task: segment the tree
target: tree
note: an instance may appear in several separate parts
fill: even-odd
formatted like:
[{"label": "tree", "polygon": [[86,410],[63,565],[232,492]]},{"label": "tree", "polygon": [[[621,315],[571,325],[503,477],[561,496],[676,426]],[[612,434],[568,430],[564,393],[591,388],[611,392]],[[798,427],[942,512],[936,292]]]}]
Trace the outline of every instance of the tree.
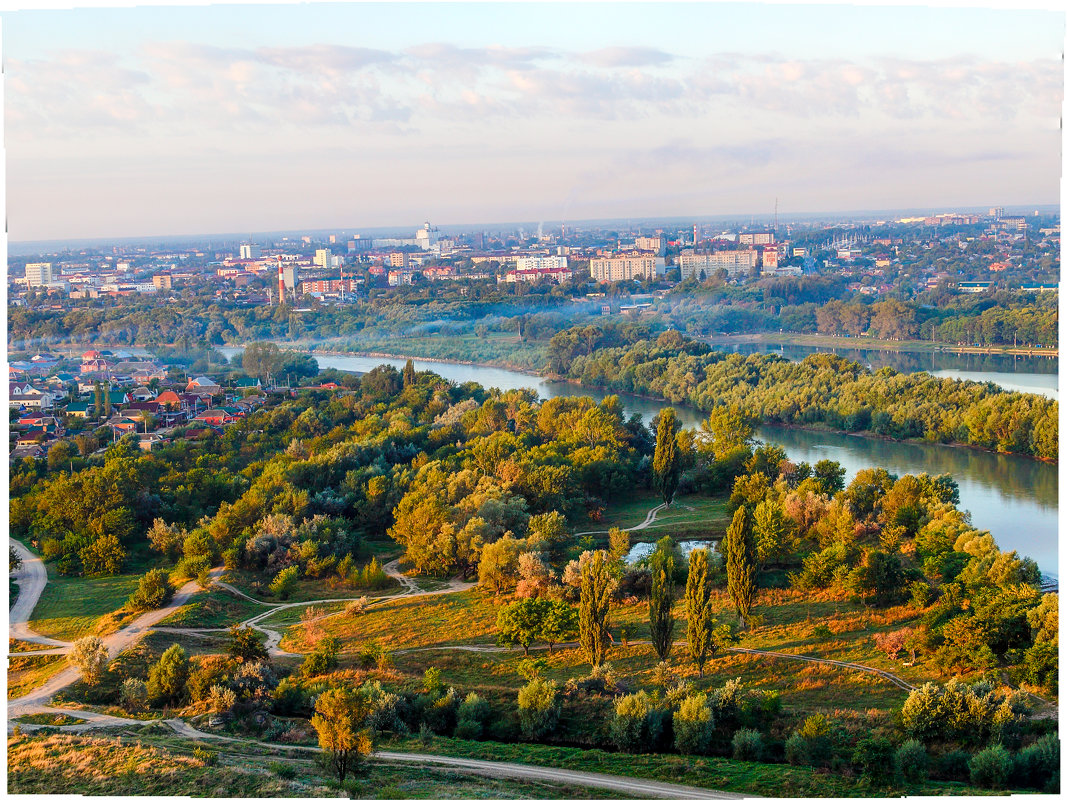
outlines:
[{"label": "tree", "polygon": [[292,565],[279,572],[269,586],[271,591],[275,593],[280,599],[284,600],[288,598],[291,593],[295,588],[298,581],[298,566]]},{"label": "tree", "polygon": [[184,528],[177,524],[167,524],[162,518],[156,518],[146,533],[152,548],[174,563],[181,557],[183,542],[186,536]]},{"label": "tree", "polygon": [[268,655],[266,648],[257,635],[257,631],[249,626],[242,626],[236,624],[228,630],[226,650],[229,655],[240,662],[248,662],[267,659]]},{"label": "tree", "polygon": [[94,418],[98,419],[101,417],[103,409],[103,395],[100,383],[98,381],[94,383]]},{"label": "tree", "polygon": [[675,737],[675,746],[682,754],[697,754],[706,753],[714,730],[714,718],[706,694],[697,694],[685,698],[673,716],[673,729]]},{"label": "tree", "polygon": [[138,587],[131,595],[127,603],[132,609],[145,610],[160,608],[173,596],[174,590],[168,578],[167,571],[161,568],[156,568],[149,571],[139,580]]},{"label": "tree", "polygon": [[510,603],[499,610],[497,618],[497,626],[499,630],[498,641],[503,645],[512,645],[517,644],[523,647],[525,655],[529,656],[529,649],[535,638],[541,633],[545,611],[549,602],[531,598],[527,598]]},{"label": "tree", "polygon": [[701,423],[701,448],[709,450],[715,460],[722,460],[734,451],[751,447],[754,441],[753,437],[755,418],[735,404],[727,406],[718,406],[714,408],[708,418]]},{"label": "tree", "polygon": [[402,375],[403,384],[403,388],[406,389],[414,385],[416,378],[416,374],[412,359],[408,359],[405,364]]},{"label": "tree", "polygon": [[335,669],[338,665],[339,642],[336,637],[328,636],[322,639],[312,652],[307,655],[300,669],[301,675],[307,678],[324,675]]},{"label": "tree", "polygon": [[754,509],[754,533],[756,544],[757,561],[761,567],[771,562],[777,562],[788,554],[787,525],[781,505],[772,497],[766,497]]},{"label": "tree", "polygon": [[334,688],[321,693],[315,703],[315,712],[310,722],[318,734],[319,746],[325,753],[339,781],[343,782],[350,769],[354,768],[361,758],[370,754],[372,750],[371,730],[366,724],[373,710],[364,696],[347,688]]},{"label": "tree", "polygon": [[81,550],[79,554],[85,575],[92,576],[116,575],[120,572],[126,553],[119,540],[115,535],[106,535],[98,538]]},{"label": "tree", "polygon": [[599,667],[604,661],[610,638],[607,626],[612,583],[605,553],[599,550],[594,552],[581,571],[579,618],[580,645],[592,667]]},{"label": "tree", "polygon": [[680,465],[677,446],[677,431],[678,425],[673,407],[667,407],[660,413],[653,462],[653,482],[668,508],[673,499],[678,485],[680,474]]},{"label": "tree", "polygon": [[685,594],[685,611],[687,622],[686,636],[689,653],[697,664],[701,679],[704,674],[704,666],[708,655],[712,648],[712,633],[716,623],[712,613],[711,585],[709,572],[708,551],[704,548],[693,549],[689,556],[689,568]]},{"label": "tree", "polygon": [[165,703],[176,705],[181,703],[184,699],[189,673],[189,660],[184,649],[176,644],[165,650],[160,659],[149,671],[149,691],[151,696],[161,700]]},{"label": "tree", "polygon": [[675,621],[672,615],[674,583],[674,561],[671,552],[673,544],[668,536],[660,542],[651,559],[652,580],[649,598],[649,619],[652,644],[661,661],[667,660],[672,646]]},{"label": "tree", "polygon": [[21,569],[23,562],[22,558],[14,546],[9,546],[9,572],[14,573]]},{"label": "tree", "polygon": [[578,612],[572,605],[560,600],[546,601],[548,605],[545,609],[540,634],[542,638],[548,643],[550,652],[552,652],[554,644],[572,639],[579,631],[579,617]]},{"label": "tree", "polygon": [[740,618],[742,628],[747,626],[756,591],[756,549],[746,508],[742,506],[737,509],[722,544],[726,565],[728,591]]},{"label": "tree", "polygon": [[75,642],[68,656],[69,661],[81,671],[82,678],[87,684],[94,685],[101,679],[109,660],[108,650],[99,636],[88,636],[80,639]]}]

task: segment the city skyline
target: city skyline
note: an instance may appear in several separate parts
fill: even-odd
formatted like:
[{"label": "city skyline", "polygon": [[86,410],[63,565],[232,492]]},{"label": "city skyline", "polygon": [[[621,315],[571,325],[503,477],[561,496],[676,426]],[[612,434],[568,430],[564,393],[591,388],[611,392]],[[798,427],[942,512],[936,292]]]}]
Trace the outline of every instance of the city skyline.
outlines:
[{"label": "city skyline", "polygon": [[867,209],[1045,205],[1059,202],[1063,14],[985,9],[721,4],[617,5],[449,4],[415,5],[222,6],[20,11],[4,14],[8,222],[11,241],[220,233],[224,232],[398,226],[405,220],[461,224],[495,220],[678,217],[768,214],[777,197],[782,213]]}]

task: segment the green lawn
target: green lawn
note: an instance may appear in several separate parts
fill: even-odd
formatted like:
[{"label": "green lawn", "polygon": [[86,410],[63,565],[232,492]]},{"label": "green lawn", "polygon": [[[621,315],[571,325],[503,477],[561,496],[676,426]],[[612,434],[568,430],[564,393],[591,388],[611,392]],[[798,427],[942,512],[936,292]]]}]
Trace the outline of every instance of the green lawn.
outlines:
[{"label": "green lawn", "polygon": [[247,619],[261,612],[266,611],[268,607],[249,601],[223,589],[212,589],[194,596],[195,600],[179,609],[167,618],[164,625],[171,627],[190,628],[218,628],[227,627]]},{"label": "green lawn", "polygon": [[127,574],[105,577],[66,577],[57,575],[51,565],[48,565],[49,580],[31,618],[30,626],[37,634],[69,641],[90,633],[95,633],[98,619],[122,608],[129,596],[136,588],[142,574]]},{"label": "green lawn", "polygon": [[[731,518],[726,508],[727,496],[684,495],[676,497],[669,508],[657,512],[656,519],[647,529],[631,532],[631,542],[655,540],[668,534],[684,537],[708,535],[719,537],[725,533]],[[634,492],[631,496],[611,502],[604,511],[600,520],[580,523],[575,528],[584,531],[606,532],[610,527],[630,528],[643,522],[649,511],[662,503],[661,497],[654,492],[641,489]],[[594,539],[602,539],[604,535],[594,535]]]},{"label": "green lawn", "polygon": [[65,655],[43,656],[25,656],[21,657],[12,655],[8,660],[8,699],[20,698],[52,677],[68,665]]}]

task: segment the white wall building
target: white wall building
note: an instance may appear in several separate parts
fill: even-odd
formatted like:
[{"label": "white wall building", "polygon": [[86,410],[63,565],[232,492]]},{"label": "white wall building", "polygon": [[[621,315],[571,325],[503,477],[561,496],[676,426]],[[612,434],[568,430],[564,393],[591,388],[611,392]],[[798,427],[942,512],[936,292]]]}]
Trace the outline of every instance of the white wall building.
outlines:
[{"label": "white wall building", "polygon": [[704,280],[713,276],[720,270],[725,269],[729,277],[736,277],[750,274],[757,264],[757,252],[753,250],[735,250],[710,253],[684,253],[678,257],[678,264],[682,281],[695,275],[700,280],[702,272]]},{"label": "white wall building", "polygon": [[50,285],[53,279],[52,270],[52,263],[26,263],[25,270],[26,283],[28,288]]}]

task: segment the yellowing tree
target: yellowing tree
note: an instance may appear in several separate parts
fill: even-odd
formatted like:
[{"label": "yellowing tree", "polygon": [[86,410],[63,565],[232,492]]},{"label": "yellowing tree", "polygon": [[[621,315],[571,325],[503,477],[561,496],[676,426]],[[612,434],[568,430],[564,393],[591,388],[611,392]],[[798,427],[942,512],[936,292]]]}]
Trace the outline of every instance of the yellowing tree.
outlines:
[{"label": "yellowing tree", "polygon": [[362,695],[345,688],[336,688],[320,693],[315,705],[315,713],[310,722],[318,734],[319,746],[326,754],[339,780],[343,782],[347,774],[361,758],[370,754],[372,750],[372,742],[369,729],[365,725],[371,711],[370,705]]}]

